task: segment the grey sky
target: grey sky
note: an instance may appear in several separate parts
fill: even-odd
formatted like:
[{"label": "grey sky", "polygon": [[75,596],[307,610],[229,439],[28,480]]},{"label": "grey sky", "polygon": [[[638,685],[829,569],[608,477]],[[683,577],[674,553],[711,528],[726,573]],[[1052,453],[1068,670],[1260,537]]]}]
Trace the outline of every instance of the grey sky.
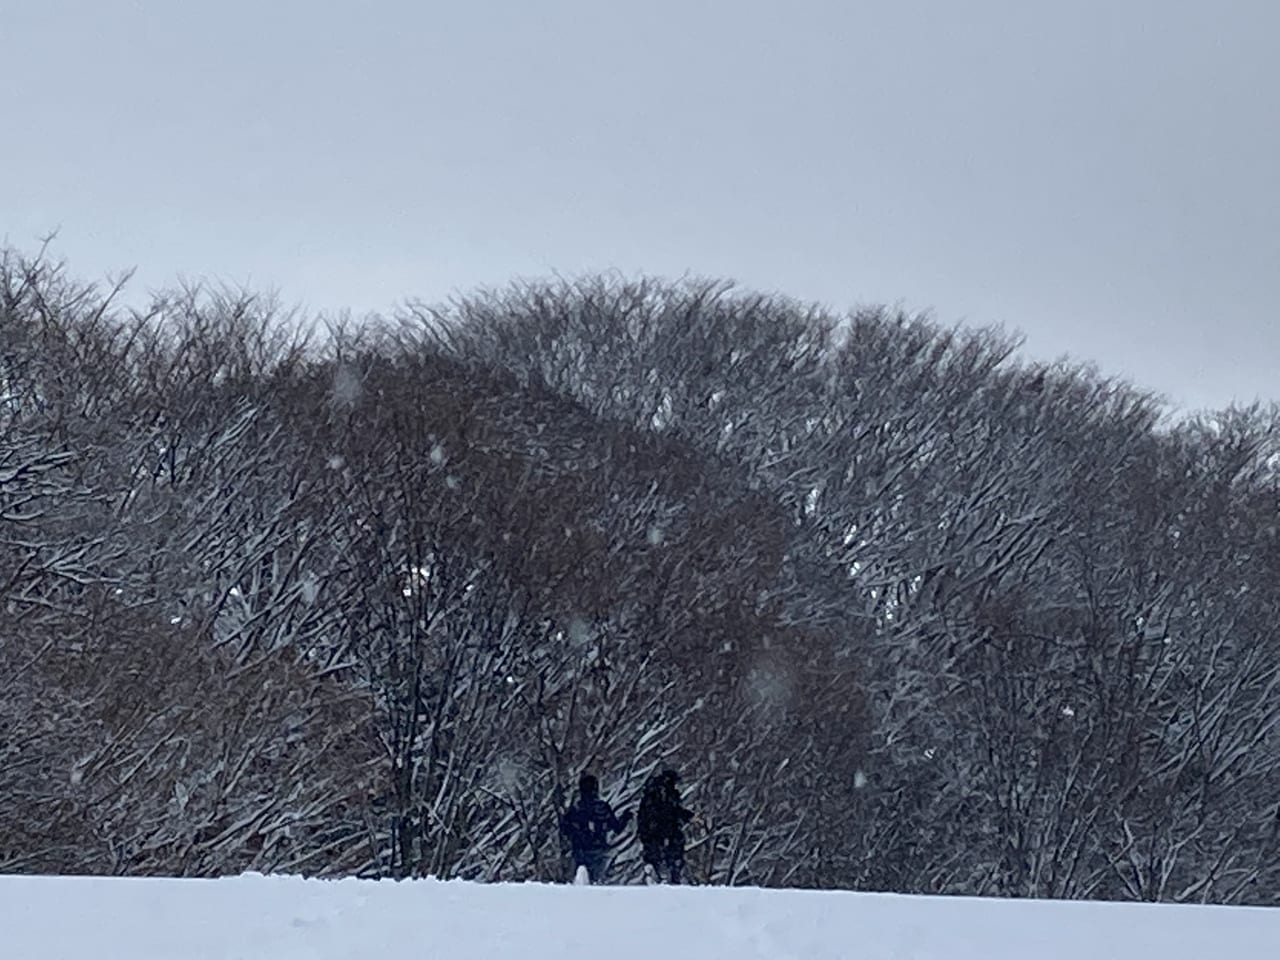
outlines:
[{"label": "grey sky", "polygon": [[138,265],[140,289],[200,275],[273,288],[316,309],[385,310],[409,295],[436,301],[456,291],[524,276],[596,270],[723,276],[841,308],[874,301],[932,310],[940,322],[1002,323],[1025,331],[1033,355],[1074,354],[1193,407],[1280,396],[1280,3],[1272,1],[876,2],[567,2],[160,2],[0,0],[0,236],[25,250],[57,226],[59,251],[82,276]]}]

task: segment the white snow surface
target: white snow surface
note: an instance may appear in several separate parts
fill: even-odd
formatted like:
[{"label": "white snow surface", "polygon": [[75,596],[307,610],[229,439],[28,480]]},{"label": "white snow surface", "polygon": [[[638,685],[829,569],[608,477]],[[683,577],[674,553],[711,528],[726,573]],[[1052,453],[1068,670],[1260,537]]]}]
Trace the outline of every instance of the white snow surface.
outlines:
[{"label": "white snow surface", "polygon": [[621,960],[1011,960],[1248,960],[1280,957],[1280,909],[979,899],[737,888],[606,887],[419,881],[324,881],[252,875],[214,880],[36,877],[0,876],[0,956],[14,960],[401,960],[408,958],[561,960],[586,956]]}]

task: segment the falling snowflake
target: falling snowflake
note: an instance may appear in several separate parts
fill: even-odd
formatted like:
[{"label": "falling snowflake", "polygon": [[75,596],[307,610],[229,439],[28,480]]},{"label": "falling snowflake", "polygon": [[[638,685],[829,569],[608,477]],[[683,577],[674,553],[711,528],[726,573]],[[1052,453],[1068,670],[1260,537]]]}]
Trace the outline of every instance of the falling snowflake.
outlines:
[{"label": "falling snowflake", "polygon": [[362,390],[359,376],[351,367],[344,365],[338,368],[333,378],[332,396],[335,403],[345,406],[354,406],[360,397]]},{"label": "falling snowflake", "polygon": [[508,756],[503,756],[498,759],[494,766],[493,772],[496,783],[501,789],[510,794],[519,792],[526,774],[524,768],[520,762]]},{"label": "falling snowflake", "polygon": [[565,632],[570,643],[576,647],[583,648],[588,646],[592,642],[594,632],[590,624],[583,618],[579,616],[572,616],[569,621]]}]

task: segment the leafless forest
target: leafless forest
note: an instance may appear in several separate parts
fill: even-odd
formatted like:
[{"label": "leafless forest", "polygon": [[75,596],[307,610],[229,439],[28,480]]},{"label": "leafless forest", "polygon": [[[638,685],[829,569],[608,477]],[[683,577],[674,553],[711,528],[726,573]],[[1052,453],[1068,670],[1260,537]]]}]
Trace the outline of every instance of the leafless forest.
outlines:
[{"label": "leafless forest", "polygon": [[[1172,420],[1159,400],[1082,367],[1030,364],[1002,332],[953,330],[882,308],[841,315],[716,283],[599,279],[514,286],[368,323],[312,322],[252,293],[180,288],[128,309],[47,256],[7,251],[0,260],[0,872],[209,875],[255,870],[341,876],[563,879],[567,867],[555,816],[584,766],[598,772],[607,798],[629,809],[656,765],[676,764],[705,823],[691,832],[690,870],[702,882],[1048,897],[1280,904],[1280,410],[1271,407]],[[620,880],[639,875],[638,844],[621,849]]]}]

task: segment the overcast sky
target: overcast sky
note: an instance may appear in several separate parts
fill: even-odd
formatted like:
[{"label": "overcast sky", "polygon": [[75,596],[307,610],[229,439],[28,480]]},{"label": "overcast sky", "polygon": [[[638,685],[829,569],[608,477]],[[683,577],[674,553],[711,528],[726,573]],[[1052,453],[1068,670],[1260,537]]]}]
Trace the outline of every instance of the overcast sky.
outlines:
[{"label": "overcast sky", "polygon": [[1033,356],[1074,355],[1193,407],[1280,396],[1280,9],[1276,0],[822,2],[545,0],[424,2],[0,0],[0,239],[27,251],[57,227],[57,250],[82,277],[137,266],[139,291],[202,275],[267,288],[316,309],[388,310],[409,296],[431,300],[512,278],[592,270],[721,276],[843,309],[861,303],[894,302],[947,323],[1002,324],[1025,332]]}]

